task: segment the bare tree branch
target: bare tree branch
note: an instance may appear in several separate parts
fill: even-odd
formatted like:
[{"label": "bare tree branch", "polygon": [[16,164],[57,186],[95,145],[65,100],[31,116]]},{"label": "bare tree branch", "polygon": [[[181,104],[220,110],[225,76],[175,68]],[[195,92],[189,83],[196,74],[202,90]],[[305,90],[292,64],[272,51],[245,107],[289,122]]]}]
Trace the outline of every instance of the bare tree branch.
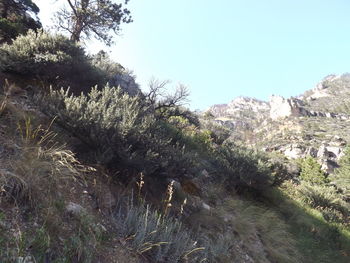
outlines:
[{"label": "bare tree branch", "polygon": [[77,11],[75,7],[77,3],[76,2],[75,0],[75,5],[72,4],[71,0],[67,0],[67,1],[71,8],[73,12],[77,17],[78,15]]},{"label": "bare tree branch", "polygon": [[158,114],[160,118],[168,118],[171,116],[182,116],[187,118],[188,114],[185,110],[178,109],[188,102],[189,91],[185,86],[181,84],[177,87],[176,91],[172,94],[166,93],[166,86],[170,81],[161,81],[152,79],[149,84],[149,92],[145,96],[146,100]]}]

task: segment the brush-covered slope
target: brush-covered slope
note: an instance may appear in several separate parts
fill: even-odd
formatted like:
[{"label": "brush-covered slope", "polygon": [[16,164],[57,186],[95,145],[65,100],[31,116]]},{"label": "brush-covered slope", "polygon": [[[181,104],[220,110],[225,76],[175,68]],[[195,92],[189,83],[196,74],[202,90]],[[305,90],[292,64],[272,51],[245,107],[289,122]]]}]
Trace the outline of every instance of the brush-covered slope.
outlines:
[{"label": "brush-covered slope", "polygon": [[[181,106],[188,95],[187,89],[181,84],[173,94],[167,94],[164,82],[153,82],[148,93],[140,92],[132,75],[101,53],[90,57],[75,43],[62,36],[31,32],[16,39],[12,44],[0,46],[1,61],[0,122],[0,262],[75,262],[79,263],[136,262],[182,263],[193,262],[260,262],[306,262],[349,262],[350,241],[349,226],[349,203],[344,197],[349,190],[346,183],[350,162],[350,150],[339,163],[341,167],[334,176],[335,187],[313,158],[306,159],[299,164],[300,171],[292,181],[286,165],[266,153],[249,149],[229,140],[229,130],[213,120],[213,114],[207,114],[201,123],[197,115]],[[268,103],[240,97],[217,114],[230,114],[229,120],[242,120],[232,126],[240,128],[235,135],[252,144],[257,142],[245,136],[245,131],[255,132],[255,127],[267,127],[266,117],[271,107]],[[92,89],[78,82],[86,68],[92,73],[86,81],[97,85]],[[74,83],[73,94],[67,89],[57,89],[57,84]],[[57,69],[62,73],[62,77],[51,79]],[[77,57],[82,63],[69,63]],[[77,74],[73,76],[68,71],[73,68]],[[110,84],[100,85],[104,79]],[[85,91],[78,96],[75,91]],[[28,49],[27,43],[31,43],[32,48]],[[51,80],[55,84],[49,89]],[[294,103],[287,101],[287,106]]]}]

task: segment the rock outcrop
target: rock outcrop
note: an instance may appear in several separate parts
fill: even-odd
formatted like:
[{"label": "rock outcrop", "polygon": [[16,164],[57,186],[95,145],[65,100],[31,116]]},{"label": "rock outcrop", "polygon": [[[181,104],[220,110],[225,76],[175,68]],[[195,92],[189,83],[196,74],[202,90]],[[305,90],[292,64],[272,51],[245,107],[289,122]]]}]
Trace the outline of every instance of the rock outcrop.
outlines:
[{"label": "rock outcrop", "polygon": [[269,101],[270,109],[270,117],[273,121],[274,120],[281,118],[290,117],[290,116],[295,117],[305,116],[309,113],[305,110],[303,101],[299,99],[294,98],[286,99],[281,96],[276,96],[274,95],[270,97],[270,103]]},{"label": "rock outcrop", "polygon": [[214,105],[207,110],[208,111],[215,117],[219,117],[238,116],[242,114],[242,112],[247,112],[251,113],[260,114],[265,111],[268,111],[270,107],[268,103],[254,98],[240,96],[231,101],[230,103],[226,104],[220,104]]},{"label": "rock outcrop", "polygon": [[304,101],[300,99],[296,98],[292,98],[286,99],[281,96],[276,96],[272,95],[270,99],[269,106],[270,104],[270,118],[273,120],[277,120],[282,118],[293,117],[304,117],[302,116],[311,117],[315,117],[334,118],[344,120],[350,119],[350,116],[346,114],[342,114],[330,112],[326,112],[310,110],[306,109]]},{"label": "rock outcrop", "polygon": [[307,146],[301,142],[288,143],[284,145],[277,145],[270,147],[264,148],[265,151],[272,152],[272,151],[279,152],[286,156],[289,159],[293,159],[304,158],[308,156],[314,157],[318,160],[322,167],[325,172],[330,173],[334,171],[334,169],[338,167],[337,163],[343,155],[344,151],[344,140],[342,143],[338,144],[334,142],[323,142],[319,147],[311,146]]},{"label": "rock outcrop", "polygon": [[309,156],[317,158],[323,169],[329,173],[333,171],[342,155],[345,146],[350,139],[350,106],[350,74],[330,75],[325,78],[312,89],[297,97],[285,98],[281,96],[271,96],[269,102],[261,101],[253,98],[239,97],[226,104],[213,105],[209,110],[215,122],[231,131],[230,139],[240,142],[248,146],[257,147],[264,150],[280,152],[290,159],[302,158]]},{"label": "rock outcrop", "polygon": [[109,85],[112,86],[118,87],[118,86],[125,92],[132,96],[136,96],[137,94],[141,94],[141,91],[138,84],[135,82],[135,78],[129,74],[125,73],[118,73],[120,74],[116,74],[109,82]]}]

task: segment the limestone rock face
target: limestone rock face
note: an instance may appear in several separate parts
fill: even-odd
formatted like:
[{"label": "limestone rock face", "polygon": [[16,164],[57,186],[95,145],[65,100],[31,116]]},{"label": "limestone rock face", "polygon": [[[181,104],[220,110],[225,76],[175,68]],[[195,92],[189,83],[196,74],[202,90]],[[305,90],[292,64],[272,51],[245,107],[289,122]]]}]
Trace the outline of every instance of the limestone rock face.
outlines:
[{"label": "limestone rock face", "polygon": [[330,75],[326,77],[313,88],[296,97],[285,98],[281,96],[271,96],[269,102],[260,101],[256,99],[244,97],[239,97],[226,104],[213,105],[209,110],[214,118],[210,120],[227,129],[230,133],[228,139],[242,144],[248,147],[256,148],[270,152],[279,152],[289,159],[296,159],[311,156],[317,159],[324,171],[331,173],[336,167],[343,153],[344,148],[350,140],[350,73],[340,75]]},{"label": "limestone rock face", "polygon": [[290,144],[288,148],[284,150],[284,154],[287,158],[291,159],[295,159],[299,158],[303,156],[305,152],[305,148],[301,145],[299,144],[292,144],[291,146]]},{"label": "limestone rock face", "polygon": [[312,156],[312,157],[316,158],[321,165],[322,170],[328,173],[334,172],[334,169],[338,167],[337,163],[343,155],[344,150],[342,146],[333,146],[329,143],[324,143],[318,148],[311,146],[305,146],[300,143],[292,143],[281,146],[276,145],[276,146],[269,148],[265,148],[265,151],[276,151],[281,153],[285,155],[289,159],[293,159],[304,158],[308,156]]},{"label": "limestone rock face", "polygon": [[236,98],[227,104],[218,104],[214,105],[207,110],[208,111],[216,117],[224,117],[235,116],[239,115],[244,111],[248,111],[252,113],[258,114],[264,111],[268,111],[269,107],[268,103],[254,98],[244,97],[241,96]]},{"label": "limestone rock face", "polygon": [[109,85],[112,86],[118,87],[118,86],[125,92],[132,96],[136,96],[137,94],[141,93],[141,91],[138,84],[135,81],[134,77],[126,73],[122,73],[115,75],[114,78],[109,81]]},{"label": "limestone rock face", "polygon": [[274,120],[291,116],[298,117],[308,115],[307,111],[303,108],[304,104],[302,100],[294,98],[286,99],[281,96],[276,96],[274,95],[270,97],[270,117],[273,121]]},{"label": "limestone rock face", "polygon": [[318,83],[314,89],[310,90],[306,96],[301,96],[307,101],[312,101],[317,100],[317,99],[331,96],[329,89],[330,83],[333,83],[340,80],[343,76],[339,75],[335,75],[333,74],[327,76],[321,81]]},{"label": "limestone rock face", "polygon": [[270,107],[268,103],[254,98],[244,97],[238,97],[233,100],[227,104],[219,104],[211,106],[206,112],[212,113],[210,114],[214,116],[214,121],[218,124],[227,128],[231,130],[238,130],[253,129],[251,123],[255,121],[260,122],[268,117],[268,114]]}]

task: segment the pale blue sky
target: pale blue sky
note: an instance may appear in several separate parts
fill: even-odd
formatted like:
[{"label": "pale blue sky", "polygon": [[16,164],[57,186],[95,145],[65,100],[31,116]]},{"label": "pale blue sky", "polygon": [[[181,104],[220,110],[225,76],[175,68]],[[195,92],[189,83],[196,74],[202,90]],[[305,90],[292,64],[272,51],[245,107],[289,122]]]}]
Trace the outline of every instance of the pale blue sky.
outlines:
[{"label": "pale blue sky", "polygon": [[[121,36],[116,38],[116,44],[110,49],[112,58],[134,72],[141,87],[146,91],[148,82],[152,76],[161,80],[170,79],[174,87],[177,83],[184,83],[190,90],[190,108],[203,110],[213,104],[226,103],[241,95],[267,100],[272,93],[287,97],[299,95],[306,90],[314,87],[318,81],[329,74],[350,72],[350,2],[346,0],[221,0],[214,1],[204,0],[130,0],[128,6],[132,13],[135,22],[122,26]],[[40,16],[44,26],[48,24],[51,11],[57,9],[52,4],[55,0],[34,0],[41,8]],[[89,48],[94,52],[103,47],[90,42]]]}]

